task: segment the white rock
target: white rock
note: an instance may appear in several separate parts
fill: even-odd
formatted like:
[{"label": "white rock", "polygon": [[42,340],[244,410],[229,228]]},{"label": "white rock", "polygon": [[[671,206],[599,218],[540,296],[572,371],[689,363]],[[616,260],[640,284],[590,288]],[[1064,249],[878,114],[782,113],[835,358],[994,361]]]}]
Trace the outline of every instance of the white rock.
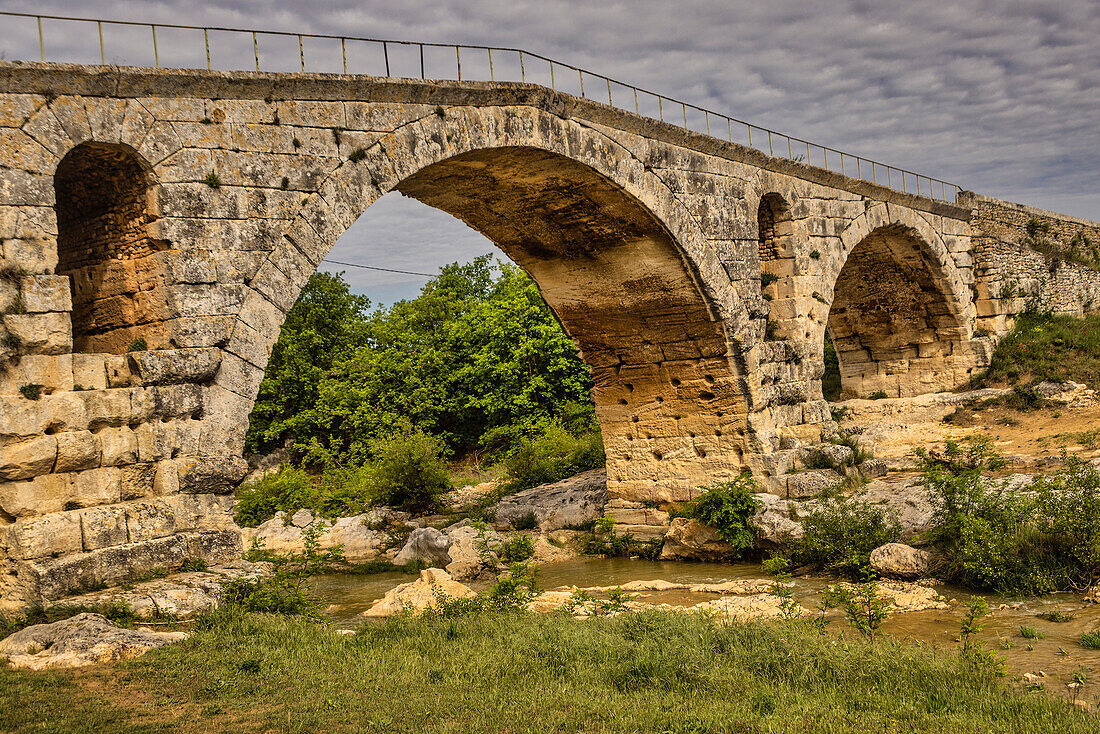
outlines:
[{"label": "white rock", "polygon": [[914,579],[927,577],[933,568],[935,561],[935,557],[932,553],[899,543],[888,543],[874,549],[871,553],[869,559],[872,566],[877,572],[888,578]]},{"label": "white rock", "polygon": [[415,581],[399,585],[385,594],[383,598],[374,603],[371,608],[360,615],[369,618],[385,617],[402,612],[416,613],[435,606],[441,598],[465,598],[474,596],[475,592],[465,585],[453,580],[446,571],[436,568],[430,568],[421,572],[420,577]]},{"label": "white rock", "polygon": [[444,567],[452,561],[447,551],[451,545],[451,539],[436,528],[427,527],[414,530],[409,536],[407,541],[403,548],[393,560],[394,564],[403,566],[414,561],[420,561],[431,566]]},{"label": "white rock", "polygon": [[50,668],[70,668],[133,658],[155,648],[187,638],[185,632],[154,632],[119,628],[100,614],[83,613],[54,623],[36,625],[23,629],[0,641],[0,656],[7,656],[11,667],[38,670]]}]

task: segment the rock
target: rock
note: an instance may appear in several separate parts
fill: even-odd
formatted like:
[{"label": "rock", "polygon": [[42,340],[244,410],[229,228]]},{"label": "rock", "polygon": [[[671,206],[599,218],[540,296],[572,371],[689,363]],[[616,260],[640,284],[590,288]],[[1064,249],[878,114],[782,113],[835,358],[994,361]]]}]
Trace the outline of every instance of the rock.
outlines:
[{"label": "rock", "polygon": [[59,604],[94,608],[101,605],[121,602],[129,606],[137,619],[153,619],[166,615],[186,619],[204,612],[213,611],[225,602],[224,581],[238,579],[255,580],[270,572],[270,564],[238,560],[210,568],[204,572],[190,572],[174,574],[164,578],[135,584],[131,589],[114,588],[63,599]]},{"label": "rock", "polygon": [[[476,529],[468,525],[457,525],[446,529],[446,533],[451,542],[448,552],[451,562],[446,565],[447,572],[455,579],[461,581],[470,581],[489,576],[496,576],[498,563],[494,555],[488,552],[484,552],[477,546],[480,540]],[[494,531],[487,531],[485,540],[492,542],[499,541],[500,537]]]},{"label": "rock", "polygon": [[842,467],[848,465],[852,460],[854,456],[854,451],[850,447],[837,444],[826,443],[814,447],[809,451],[810,455],[817,454],[823,457],[834,467]]},{"label": "rock", "polygon": [[386,617],[401,612],[416,613],[435,606],[440,598],[467,598],[476,595],[470,588],[456,581],[444,570],[437,568],[430,568],[421,572],[420,577],[415,581],[399,585],[390,591],[360,616],[370,618]]},{"label": "rock", "polygon": [[816,496],[842,482],[844,477],[832,469],[822,469],[797,472],[786,476],[787,498],[802,498]]},{"label": "rock", "polygon": [[570,526],[580,526],[591,522],[602,516],[608,498],[606,470],[597,469],[581,473],[561,481],[528,489],[501,499],[490,511],[495,514],[495,522],[514,526],[533,515],[540,529],[545,532]]},{"label": "rock", "polygon": [[654,580],[637,580],[625,583],[616,587],[606,587],[609,589],[616,588],[621,590],[630,592],[641,591],[663,591],[683,589],[689,589],[688,584],[670,582],[665,580],[658,579]]},{"label": "rock", "polygon": [[[761,618],[772,618],[785,615],[783,606],[786,600],[782,597],[765,593],[746,596],[729,596],[695,605],[692,609],[715,615],[719,619],[725,621],[745,622]],[[811,612],[800,605],[795,605],[792,611],[796,616],[804,616]]]},{"label": "rock", "polygon": [[314,522],[314,516],[308,509],[301,509],[296,511],[290,519],[290,524],[298,528],[306,528]]},{"label": "rock", "polygon": [[863,476],[870,478],[875,478],[885,476],[888,470],[887,463],[882,459],[874,458],[863,461],[859,464],[858,469]]},{"label": "rock", "polygon": [[[928,586],[916,583],[899,581],[882,581],[877,584],[877,590],[880,595],[885,598],[894,612],[901,612],[922,611],[928,609],[948,609],[947,599]],[[842,584],[844,588],[855,589],[849,584]]]},{"label": "rock", "polygon": [[444,567],[452,561],[447,551],[451,545],[451,539],[435,528],[428,527],[414,530],[409,536],[407,541],[403,548],[393,560],[394,564],[402,566],[415,561],[420,561],[431,566]]},{"label": "rock", "polygon": [[870,563],[877,572],[888,578],[909,579],[925,578],[929,575],[934,565],[935,557],[932,553],[899,543],[888,543],[874,549],[870,555]]},{"label": "rock", "polygon": [[49,624],[34,625],[19,631],[0,641],[0,656],[7,656],[11,667],[38,670],[50,668],[71,668],[134,658],[149,650],[187,638],[186,632],[155,632],[120,628],[101,615],[92,613],[82,613],[73,617]]},{"label": "rock", "polygon": [[1100,582],[1087,589],[1083,598],[1083,601],[1089,603],[1096,603],[1100,604]]},{"label": "rock", "polygon": [[921,478],[917,476],[889,476],[891,477],[871,481],[859,496],[860,499],[885,511],[896,519],[900,526],[902,539],[909,539],[930,529],[934,521],[935,510],[928,492],[923,486]]},{"label": "rock", "polygon": [[758,542],[763,545],[771,547],[780,547],[792,539],[799,539],[802,535],[802,527],[800,523],[791,519],[791,502],[768,493],[758,493],[753,496],[757,502],[757,509],[752,519],[752,523],[756,530]]},{"label": "rock", "polygon": [[556,611],[571,601],[574,597],[575,590],[553,590],[541,593],[533,599],[529,601],[526,607],[529,611],[540,613],[547,613]]},{"label": "rock", "polygon": [[[361,563],[378,558],[390,542],[389,536],[381,530],[373,530],[369,521],[371,513],[339,518],[323,531],[318,539],[321,549],[329,549],[342,544],[345,558],[349,563]],[[290,555],[302,552],[304,548],[303,528],[286,522],[285,512],[280,511],[271,519],[254,528],[240,528],[244,545],[247,549],[255,539],[261,539],[265,550],[280,555]],[[294,516],[299,516],[301,511]]]},{"label": "rock", "polygon": [[767,579],[738,579],[720,583],[690,585],[689,590],[693,593],[707,593],[733,595],[754,595],[764,593],[771,589],[774,582]]},{"label": "rock", "polygon": [[680,517],[673,519],[667,532],[664,537],[664,543],[660,556],[660,560],[682,560],[721,561],[731,558],[734,554],[733,550],[717,531],[693,519]]}]

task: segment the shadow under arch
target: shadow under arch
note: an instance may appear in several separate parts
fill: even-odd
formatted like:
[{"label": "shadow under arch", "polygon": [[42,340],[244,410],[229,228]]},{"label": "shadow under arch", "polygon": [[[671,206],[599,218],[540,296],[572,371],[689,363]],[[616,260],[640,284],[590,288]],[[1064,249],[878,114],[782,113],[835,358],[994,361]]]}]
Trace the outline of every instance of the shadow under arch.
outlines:
[{"label": "shadow under arch", "polygon": [[158,242],[149,236],[149,225],[156,217],[151,193],[156,182],[151,165],[134,149],[127,144],[91,141],[78,144],[66,153],[55,170],[54,178],[58,257],[56,273],[71,279],[73,351],[124,354],[135,339],[143,339],[149,347],[164,346],[162,323],[169,316],[163,284],[164,269]]},{"label": "shadow under arch", "polygon": [[966,378],[968,361],[964,345],[967,333],[963,310],[945,273],[917,231],[896,222],[878,227],[862,238],[851,250],[835,282],[827,327],[835,348],[843,394],[865,398],[881,393],[889,397],[905,397],[950,389]]}]

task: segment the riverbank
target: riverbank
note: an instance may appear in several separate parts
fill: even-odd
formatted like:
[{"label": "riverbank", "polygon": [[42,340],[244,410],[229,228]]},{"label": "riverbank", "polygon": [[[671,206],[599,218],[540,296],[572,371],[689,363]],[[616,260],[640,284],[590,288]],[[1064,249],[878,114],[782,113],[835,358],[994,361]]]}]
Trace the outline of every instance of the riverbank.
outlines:
[{"label": "riverbank", "polygon": [[144,732],[256,731],[625,732],[633,731],[718,732],[957,732],[1100,732],[1098,719],[1045,696],[1022,696],[984,669],[962,662],[957,652],[889,638],[870,643],[851,635],[823,635],[812,623],[788,622],[720,625],[699,616],[653,612],[578,621],[561,614],[505,612],[395,619],[365,626],[350,636],[306,620],[223,611],[203,619],[188,639],[126,663],[74,672],[30,673],[0,669],[0,720],[9,732],[38,731],[47,720],[51,731]]}]

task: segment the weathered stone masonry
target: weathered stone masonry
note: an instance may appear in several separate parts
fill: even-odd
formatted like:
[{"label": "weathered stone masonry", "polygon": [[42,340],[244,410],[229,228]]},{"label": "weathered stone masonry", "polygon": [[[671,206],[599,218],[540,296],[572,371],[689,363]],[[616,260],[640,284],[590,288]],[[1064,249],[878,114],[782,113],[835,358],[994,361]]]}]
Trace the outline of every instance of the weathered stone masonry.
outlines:
[{"label": "weathered stone masonry", "polygon": [[[641,502],[684,502],[702,485],[750,469],[780,495],[806,492],[804,474],[785,474],[809,446],[834,429],[820,388],[824,331],[831,329],[841,351],[846,388],[859,393],[913,394],[955,386],[982,364],[1013,311],[988,298],[989,279],[1008,272],[1001,245],[972,248],[972,204],[953,205],[903,194],[530,85],[8,64],[0,66],[0,363],[0,609],[123,578],[194,556],[222,559],[240,552],[226,497],[246,471],[241,456],[248,415],[281,323],[308,278],[341,234],[377,197],[394,188],[460,217],[489,237],[533,276],[593,372],[595,401],[607,449],[612,513],[632,532],[643,533],[655,514]],[[999,215],[977,207],[982,238]],[[1095,275],[1074,265],[1074,279],[1095,285]]]}]

